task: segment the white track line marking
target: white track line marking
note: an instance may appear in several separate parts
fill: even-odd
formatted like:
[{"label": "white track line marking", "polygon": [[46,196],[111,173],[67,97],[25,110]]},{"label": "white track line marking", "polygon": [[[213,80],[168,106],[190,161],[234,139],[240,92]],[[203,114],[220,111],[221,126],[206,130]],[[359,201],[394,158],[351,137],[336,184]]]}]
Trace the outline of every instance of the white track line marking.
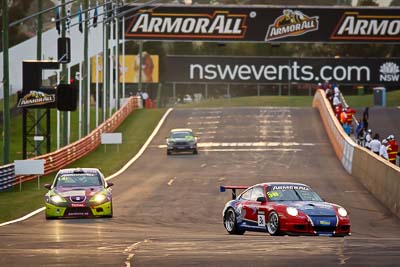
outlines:
[{"label": "white track line marking", "polygon": [[[135,254],[130,252],[132,252],[135,249],[142,243],[142,241],[138,242],[137,242],[131,245],[124,250],[124,253],[129,253],[128,256],[125,261],[125,265],[126,267],[130,267],[131,265],[130,261],[134,256]],[[148,241],[147,239],[143,241],[145,243],[149,242]]]},{"label": "white track line marking", "polygon": [[[110,180],[114,178],[122,173],[128,168],[142,155],[162,126],[168,116],[173,110],[173,108],[169,108],[166,112],[154,130],[145,143],[136,155],[120,169],[120,170],[113,174],[105,178],[106,180]],[[45,207],[42,207],[20,218],[11,221],[5,222],[0,224],[0,227],[3,226],[23,221],[45,210]]]},{"label": "white track line marking", "polygon": [[[226,143],[228,142],[216,143],[211,142],[207,143],[198,143],[198,147],[206,148],[215,147],[280,147],[305,146],[315,146],[315,144],[313,143],[308,143],[286,142],[238,142]],[[158,145],[158,148],[166,148],[166,145]]]},{"label": "white track line marking", "polygon": [[208,149],[206,148],[207,149],[202,149],[199,151],[216,152],[256,152],[273,151],[292,152],[297,152],[302,151],[302,149],[298,149],[282,148],[225,148],[227,149],[221,148],[212,148]]},{"label": "white track line marking", "polygon": [[218,124],[221,122],[219,121],[197,121],[193,122],[189,122],[187,123],[188,125],[201,124]]},{"label": "white track line marking", "polygon": [[168,183],[166,184],[169,186],[171,186],[176,179],[176,177],[175,177],[171,179],[170,179]]}]

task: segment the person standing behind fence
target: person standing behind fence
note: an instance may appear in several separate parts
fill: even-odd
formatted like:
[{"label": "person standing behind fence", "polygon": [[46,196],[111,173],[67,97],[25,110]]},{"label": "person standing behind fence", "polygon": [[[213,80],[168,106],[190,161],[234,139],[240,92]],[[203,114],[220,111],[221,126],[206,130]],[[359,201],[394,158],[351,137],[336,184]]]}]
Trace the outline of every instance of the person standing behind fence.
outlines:
[{"label": "person standing behind fence", "polygon": [[334,96],[332,102],[333,107],[336,108],[336,107],[341,105],[341,100],[340,102],[339,94],[334,94]]},{"label": "person standing behind fence", "polygon": [[367,130],[368,128],[369,113],[369,109],[370,108],[366,107],[363,112],[363,119],[364,129]]},{"label": "person standing behind fence", "polygon": [[362,119],[363,118],[359,118],[358,121],[358,125],[355,131],[355,132],[357,139],[357,144],[363,146],[364,146],[364,127]]},{"label": "person standing behind fence", "polygon": [[389,143],[388,149],[388,153],[389,161],[395,164],[396,164],[396,158],[398,151],[398,142],[395,140],[394,135],[389,135],[388,140],[388,145]]},{"label": "person standing behind fence", "polygon": [[341,113],[340,114],[340,121],[342,125],[346,123],[347,123],[348,119],[347,110],[346,108],[343,108]]},{"label": "person standing behind fence", "polygon": [[147,92],[145,90],[142,94],[143,104],[143,108],[146,108],[146,102],[149,98],[149,96]]},{"label": "person standing behind fence", "polygon": [[378,155],[379,155],[380,148],[381,146],[381,142],[379,140],[379,135],[380,134],[376,133],[373,138],[373,139],[370,143],[370,145],[371,151]]},{"label": "person standing behind fence", "polygon": [[365,137],[365,146],[367,149],[371,149],[370,142],[371,144],[372,138],[372,130],[370,129],[368,129]]},{"label": "person standing behind fence", "polygon": [[389,159],[387,150],[388,148],[388,143],[387,139],[383,139],[385,140],[382,140],[382,143],[380,147],[379,154],[379,155],[387,160]]}]

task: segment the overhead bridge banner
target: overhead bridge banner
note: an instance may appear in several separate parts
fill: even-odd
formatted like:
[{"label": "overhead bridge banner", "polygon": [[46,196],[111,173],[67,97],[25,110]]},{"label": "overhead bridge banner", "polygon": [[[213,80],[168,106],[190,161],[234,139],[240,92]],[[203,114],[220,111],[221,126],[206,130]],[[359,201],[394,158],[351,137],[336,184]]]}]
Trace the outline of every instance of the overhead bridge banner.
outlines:
[{"label": "overhead bridge banner", "polygon": [[366,43],[377,42],[396,43],[400,42],[400,8],[357,8],[286,6],[247,6],[171,5],[164,4],[144,7],[132,5],[123,7],[120,11],[125,15],[126,24],[125,37],[129,39],[146,40],[179,40],[194,41],[198,40],[224,42],[238,41],[249,42],[321,42],[350,43]]},{"label": "overhead bridge banner", "polygon": [[168,56],[164,65],[163,71],[162,80],[166,82],[210,82],[241,83],[285,83],[289,82],[316,83],[327,80],[334,81],[344,84],[374,84],[397,85],[400,80],[400,58],[299,58],[277,57],[234,57]]}]

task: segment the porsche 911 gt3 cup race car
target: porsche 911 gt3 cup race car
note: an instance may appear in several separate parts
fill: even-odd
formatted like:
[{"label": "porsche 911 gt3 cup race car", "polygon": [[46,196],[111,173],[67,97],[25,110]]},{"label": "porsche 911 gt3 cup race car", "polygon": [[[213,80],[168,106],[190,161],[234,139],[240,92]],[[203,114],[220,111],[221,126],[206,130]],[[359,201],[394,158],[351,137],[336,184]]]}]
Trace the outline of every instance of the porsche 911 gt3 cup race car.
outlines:
[{"label": "porsche 911 gt3 cup race car", "polygon": [[184,152],[188,151],[194,153],[192,154],[196,154],[198,153],[197,148],[197,137],[193,135],[193,131],[190,129],[172,129],[169,135],[166,139],[167,145],[167,155],[171,155],[172,152]]},{"label": "porsche 911 gt3 cup race car", "polygon": [[45,205],[46,209],[45,214],[46,219],[54,218],[85,217],[113,217],[112,200],[112,191],[110,187],[114,184],[106,181],[102,173],[97,168],[72,168],[70,169],[63,169],[58,172],[52,184],[46,184],[45,187],[49,190],[45,197]]},{"label": "porsche 911 gt3 cup race car", "polygon": [[[308,186],[304,184],[275,182],[273,183],[262,183],[250,187],[244,186],[221,186],[219,191],[223,192],[227,189],[231,189],[233,199],[226,203],[223,213],[223,222],[226,229],[230,234],[242,234],[246,231],[265,231],[272,235],[279,235],[283,234],[296,235],[312,235],[343,236],[350,235],[350,220],[347,211],[341,206],[323,201],[321,197]],[[240,195],[236,198],[236,189],[246,189]]]}]

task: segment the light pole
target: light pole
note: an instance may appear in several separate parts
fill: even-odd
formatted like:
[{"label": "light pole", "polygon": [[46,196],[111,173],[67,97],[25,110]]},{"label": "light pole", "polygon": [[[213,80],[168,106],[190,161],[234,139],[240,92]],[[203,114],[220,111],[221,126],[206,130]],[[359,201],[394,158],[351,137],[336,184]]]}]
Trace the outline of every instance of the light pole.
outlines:
[{"label": "light pole", "polygon": [[[38,12],[39,12],[37,20],[37,57],[36,55],[37,60],[41,60],[42,58],[42,14],[40,13],[42,10],[42,0],[38,0]],[[36,141],[35,148],[36,146],[35,152],[40,155],[41,153],[41,149],[40,145],[41,141]],[[42,135],[41,129],[40,125],[37,124],[35,128],[35,135]],[[41,113],[41,109],[37,109],[36,112],[36,121],[39,121],[41,117],[42,111]]]},{"label": "light pole", "polygon": [[3,165],[10,163],[10,122],[9,99],[9,39],[9,27],[8,0],[2,0],[3,14],[2,13],[3,32],[2,36],[3,52],[3,90],[4,94],[3,115]]}]

